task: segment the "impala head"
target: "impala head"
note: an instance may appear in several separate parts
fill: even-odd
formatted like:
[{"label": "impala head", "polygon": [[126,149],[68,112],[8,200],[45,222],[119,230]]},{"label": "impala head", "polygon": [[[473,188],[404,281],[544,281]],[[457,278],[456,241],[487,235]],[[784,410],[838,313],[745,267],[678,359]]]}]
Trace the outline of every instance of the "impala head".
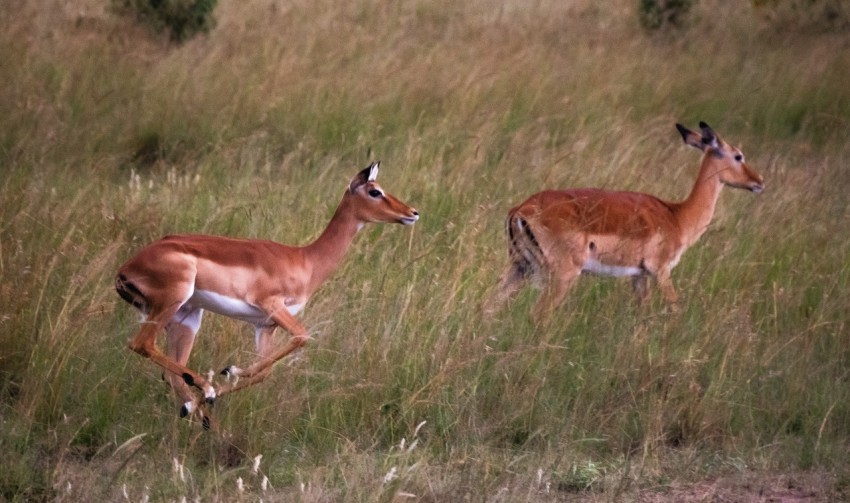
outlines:
[{"label": "impala head", "polygon": [[372,163],[356,175],[350,183],[346,196],[353,206],[355,215],[361,222],[388,223],[400,223],[409,226],[418,220],[419,214],[417,210],[408,206],[387,192],[375,181],[379,170],[380,160]]},{"label": "impala head", "polygon": [[705,153],[704,162],[712,162],[716,167],[716,171],[721,182],[729,186],[749,190],[755,193],[760,193],[764,188],[764,181],[761,175],[747,165],[742,152],[736,147],[729,145],[719,137],[711,127],[704,122],[699,122],[701,133],[694,132],[680,124],[675,124],[685,143],[698,149]]}]

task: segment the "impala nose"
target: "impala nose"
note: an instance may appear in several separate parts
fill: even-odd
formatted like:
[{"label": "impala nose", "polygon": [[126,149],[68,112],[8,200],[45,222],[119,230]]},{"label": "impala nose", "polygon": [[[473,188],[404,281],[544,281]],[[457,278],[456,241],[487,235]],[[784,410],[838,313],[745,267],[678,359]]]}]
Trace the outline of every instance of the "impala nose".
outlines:
[{"label": "impala nose", "polygon": [[412,216],[410,217],[404,217],[401,219],[401,223],[405,225],[410,225],[416,222],[419,218],[419,212],[413,208],[411,212]]}]

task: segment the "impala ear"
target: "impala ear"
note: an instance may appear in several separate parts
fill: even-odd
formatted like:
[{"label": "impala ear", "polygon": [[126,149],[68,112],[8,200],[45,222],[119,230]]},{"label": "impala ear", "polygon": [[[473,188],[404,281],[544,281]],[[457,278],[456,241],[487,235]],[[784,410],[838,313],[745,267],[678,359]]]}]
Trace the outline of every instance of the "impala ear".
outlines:
[{"label": "impala ear", "polygon": [[681,124],[677,123],[676,127],[683,139],[686,144],[698,149],[702,151],[705,149],[705,145],[703,144],[703,140],[702,135],[691,130],[687,128]]},{"label": "impala ear", "polygon": [[374,181],[377,177],[380,161],[375,161],[360,172],[353,178],[349,186],[349,190],[353,193],[357,188],[371,181]]},{"label": "impala ear", "polygon": [[368,181],[372,181],[376,180],[378,174],[380,163],[380,161],[374,161],[369,167]]},{"label": "impala ear", "polygon": [[702,140],[703,144],[715,149],[719,147],[719,144],[717,136],[714,130],[705,122],[701,121],[699,124],[702,134]]},{"label": "impala ear", "polygon": [[711,149],[716,151],[719,147],[719,142],[716,134],[713,129],[704,122],[700,121],[699,125],[701,129],[701,133],[695,132],[677,123],[676,127],[683,139],[685,143],[704,152]]}]

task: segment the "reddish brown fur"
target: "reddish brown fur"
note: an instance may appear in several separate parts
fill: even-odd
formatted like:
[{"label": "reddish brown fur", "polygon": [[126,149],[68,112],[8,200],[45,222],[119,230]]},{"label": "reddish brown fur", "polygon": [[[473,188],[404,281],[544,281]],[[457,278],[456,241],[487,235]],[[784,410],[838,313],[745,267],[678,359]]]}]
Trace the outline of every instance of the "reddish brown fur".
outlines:
[{"label": "reddish brown fur", "polygon": [[530,278],[546,286],[536,308],[538,315],[543,315],[558,305],[582,271],[631,276],[639,301],[646,296],[648,275],[655,278],[666,300],[675,308],[678,298],[670,278],[671,271],[682,255],[705,231],[714,213],[717,199],[724,184],[759,192],[764,188],[763,178],[744,162],[740,150],[723,142],[709,126],[701,122],[701,134],[676,124],[684,142],[704,152],[698,176],[690,195],[684,201],[673,203],[643,193],[594,189],[548,190],[535,194],[508,212],[511,263],[502,281],[499,291],[486,310],[492,312],[517,292],[524,279]]},{"label": "reddish brown fur", "polygon": [[[339,265],[360,227],[366,222],[395,222],[411,224],[418,218],[418,212],[382,190],[373,180],[378,171],[376,163],[362,171],[352,180],[329,224],[320,237],[307,246],[295,247],[262,240],[250,240],[204,235],[179,235],[167,236],[145,247],[123,265],[116,276],[116,288],[123,298],[137,307],[146,315],[146,320],[130,343],[130,348],[168,370],[166,376],[184,403],[198,403],[186,383],[200,388],[210,403],[215,397],[263,380],[269,374],[272,364],[303,345],[307,339],[307,331],[287,308],[303,305]],[[203,310],[199,300],[192,300],[199,291],[220,296],[244,309],[249,309],[257,330],[258,359],[252,366],[238,372],[240,382],[216,390],[206,378],[186,367]],[[277,327],[282,327],[293,336],[288,343],[277,349],[272,345],[272,335]],[[167,334],[167,346],[165,354],[156,347],[156,337],[164,329]]]}]

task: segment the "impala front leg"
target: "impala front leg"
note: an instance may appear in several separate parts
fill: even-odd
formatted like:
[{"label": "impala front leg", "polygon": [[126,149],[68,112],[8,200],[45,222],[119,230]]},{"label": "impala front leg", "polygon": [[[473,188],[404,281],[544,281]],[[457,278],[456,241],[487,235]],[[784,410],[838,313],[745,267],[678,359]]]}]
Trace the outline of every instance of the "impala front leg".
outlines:
[{"label": "impala front leg", "polygon": [[679,303],[679,297],[673,285],[671,277],[671,271],[667,268],[661,268],[656,275],[656,281],[670,309],[674,313],[678,313],[681,309]]},{"label": "impala front leg", "polygon": [[643,304],[648,294],[648,283],[646,274],[640,274],[632,277],[632,284],[633,290],[635,294],[637,303],[639,306]]},{"label": "impala front leg", "polygon": [[[221,388],[219,395],[229,393],[263,381],[270,375],[273,366],[276,362],[305,345],[309,337],[306,330],[298,320],[285,309],[270,310],[270,317],[276,324],[271,326],[258,328],[257,341],[257,347],[259,354],[259,359],[245,369],[234,366],[227,367],[220,372],[224,375],[238,377],[234,383]],[[273,348],[271,343],[273,334],[277,326],[281,326],[293,335],[284,346],[277,349]]]}]

